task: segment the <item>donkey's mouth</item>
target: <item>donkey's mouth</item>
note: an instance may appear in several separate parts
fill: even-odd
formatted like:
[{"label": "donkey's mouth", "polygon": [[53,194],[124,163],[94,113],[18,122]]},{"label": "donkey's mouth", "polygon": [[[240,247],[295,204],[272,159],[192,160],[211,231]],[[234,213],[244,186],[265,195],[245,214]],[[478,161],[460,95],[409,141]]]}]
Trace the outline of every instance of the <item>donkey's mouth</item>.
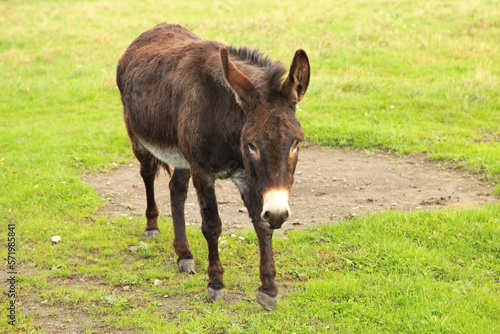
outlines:
[{"label": "donkey's mouth", "polygon": [[281,228],[283,223],[279,224],[273,224],[273,225],[268,222],[265,223],[268,228],[274,230],[279,229]]},{"label": "donkey's mouth", "polygon": [[266,222],[266,226],[271,229],[277,229],[281,228],[283,224],[290,216],[290,211],[288,210],[283,210],[285,211],[276,212],[272,212],[272,213],[268,211],[263,212],[261,216],[264,221]]}]

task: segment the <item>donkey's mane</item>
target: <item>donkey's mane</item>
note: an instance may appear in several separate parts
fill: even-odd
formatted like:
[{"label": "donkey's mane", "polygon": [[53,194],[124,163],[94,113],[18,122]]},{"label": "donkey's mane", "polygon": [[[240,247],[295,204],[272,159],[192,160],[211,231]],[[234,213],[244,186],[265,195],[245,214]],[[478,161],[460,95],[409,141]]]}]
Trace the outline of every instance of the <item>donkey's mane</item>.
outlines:
[{"label": "donkey's mane", "polygon": [[252,65],[260,67],[266,70],[266,76],[264,81],[258,84],[261,89],[265,87],[267,94],[275,93],[280,91],[282,84],[282,78],[287,71],[287,70],[281,61],[274,61],[257,49],[252,49],[245,47],[228,46],[229,53]]}]

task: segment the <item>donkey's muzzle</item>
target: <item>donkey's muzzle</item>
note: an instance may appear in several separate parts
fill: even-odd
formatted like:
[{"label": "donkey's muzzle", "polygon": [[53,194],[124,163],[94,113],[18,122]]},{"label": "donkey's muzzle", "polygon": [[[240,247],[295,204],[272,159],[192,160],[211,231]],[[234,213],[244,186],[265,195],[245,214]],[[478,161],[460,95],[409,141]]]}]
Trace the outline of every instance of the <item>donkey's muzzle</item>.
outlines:
[{"label": "donkey's muzzle", "polygon": [[268,227],[272,229],[277,229],[281,228],[282,224],[290,217],[290,211],[288,210],[289,211],[276,212],[272,212],[266,211],[261,214],[261,218],[266,222]]},{"label": "donkey's muzzle", "polygon": [[274,190],[274,189],[265,193],[263,197],[264,202],[261,217],[268,227],[272,229],[279,229],[286,220],[290,218],[291,212],[288,203],[288,197],[289,191],[285,189]]}]

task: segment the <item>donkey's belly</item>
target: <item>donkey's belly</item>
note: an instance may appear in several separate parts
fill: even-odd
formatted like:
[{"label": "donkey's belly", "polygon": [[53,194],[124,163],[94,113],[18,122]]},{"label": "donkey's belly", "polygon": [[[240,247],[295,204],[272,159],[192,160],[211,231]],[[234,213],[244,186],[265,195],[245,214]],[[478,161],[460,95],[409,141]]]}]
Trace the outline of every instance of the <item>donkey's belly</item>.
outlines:
[{"label": "donkey's belly", "polygon": [[141,142],[148,151],[149,151],[159,160],[175,168],[184,169],[189,169],[190,165],[183,154],[179,148],[175,147],[161,147],[142,141]]}]

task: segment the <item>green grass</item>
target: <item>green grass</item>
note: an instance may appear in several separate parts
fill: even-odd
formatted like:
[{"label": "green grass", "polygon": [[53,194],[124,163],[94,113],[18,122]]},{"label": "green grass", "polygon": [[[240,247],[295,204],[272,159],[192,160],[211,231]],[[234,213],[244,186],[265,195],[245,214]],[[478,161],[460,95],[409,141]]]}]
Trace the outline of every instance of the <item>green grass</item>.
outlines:
[{"label": "green grass", "polygon": [[[68,223],[53,232],[62,236],[64,242],[54,245],[42,237],[39,243],[24,243],[20,252],[26,270],[37,274],[19,276],[20,300],[29,300],[38,310],[21,318],[19,326],[29,331],[38,332],[34,318],[43,307],[55,310],[53,320],[69,314],[87,314],[86,323],[96,332],[135,330],[151,333],[179,332],[184,333],[207,333],[346,332],[381,333],[437,332],[494,333],[500,329],[500,204],[473,210],[448,210],[417,213],[399,213],[389,212],[323,226],[307,231],[296,231],[274,241],[278,284],[281,290],[278,308],[273,313],[263,312],[252,294],[259,284],[256,235],[252,232],[245,233],[245,240],[222,234],[221,259],[225,266],[229,302],[213,304],[206,302],[206,279],[207,253],[205,241],[199,231],[189,228],[189,238],[199,272],[190,276],[179,274],[175,266],[175,257],[171,248],[174,236],[165,232],[159,239],[145,243],[141,241],[138,253],[129,253],[128,246],[136,244],[143,231],[143,217],[122,218],[112,221],[102,218]],[[166,232],[171,222],[162,220],[159,226]],[[43,226],[30,229],[35,234],[43,234]],[[164,284],[153,286],[154,279],[161,279]],[[306,282],[299,280],[299,274],[307,274]],[[130,291],[124,292],[122,286],[130,286]],[[42,301],[49,301],[45,306],[40,306]]]},{"label": "green grass", "polygon": [[[143,31],[162,21],[180,23],[204,38],[259,48],[288,66],[296,48],[307,50],[313,70],[310,87],[298,113],[308,140],[326,145],[384,149],[399,154],[425,154],[430,159],[441,159],[452,166],[462,166],[495,184],[500,194],[500,6],[497,0],[412,2],[408,1],[293,2],[287,1],[204,2],[98,1],[3,1],[0,8],[0,222],[16,224],[18,248],[16,254],[23,272],[18,288],[26,307],[19,315],[18,332],[42,332],[38,320],[80,317],[84,332],[111,332],[122,329],[161,333],[175,327],[179,332],[314,332],[318,331],[369,332],[499,332],[499,276],[498,205],[477,209],[414,214],[385,213],[314,230],[294,233],[287,239],[276,238],[279,283],[283,293],[276,313],[261,312],[252,295],[258,284],[255,237],[248,233],[244,242],[229,238],[224,259],[228,292],[238,294],[231,303],[211,305],[204,300],[206,244],[198,231],[189,230],[200,272],[190,278],[176,273],[169,232],[158,240],[144,245],[137,254],[128,254],[128,246],[139,244],[144,218],[103,218],[98,210],[103,200],[83,181],[82,174],[110,169],[133,158],[122,122],[120,97],[114,82],[116,62],[128,45]],[[49,245],[49,237],[57,234],[63,237],[61,245]],[[12,333],[4,315],[0,316],[0,330]],[[308,282],[297,281],[298,273],[308,273]],[[6,258],[7,250],[1,237],[1,255]],[[36,316],[44,307],[54,314]],[[152,286],[153,279],[163,279],[164,285]],[[122,291],[122,285],[131,285],[131,293]]]}]

